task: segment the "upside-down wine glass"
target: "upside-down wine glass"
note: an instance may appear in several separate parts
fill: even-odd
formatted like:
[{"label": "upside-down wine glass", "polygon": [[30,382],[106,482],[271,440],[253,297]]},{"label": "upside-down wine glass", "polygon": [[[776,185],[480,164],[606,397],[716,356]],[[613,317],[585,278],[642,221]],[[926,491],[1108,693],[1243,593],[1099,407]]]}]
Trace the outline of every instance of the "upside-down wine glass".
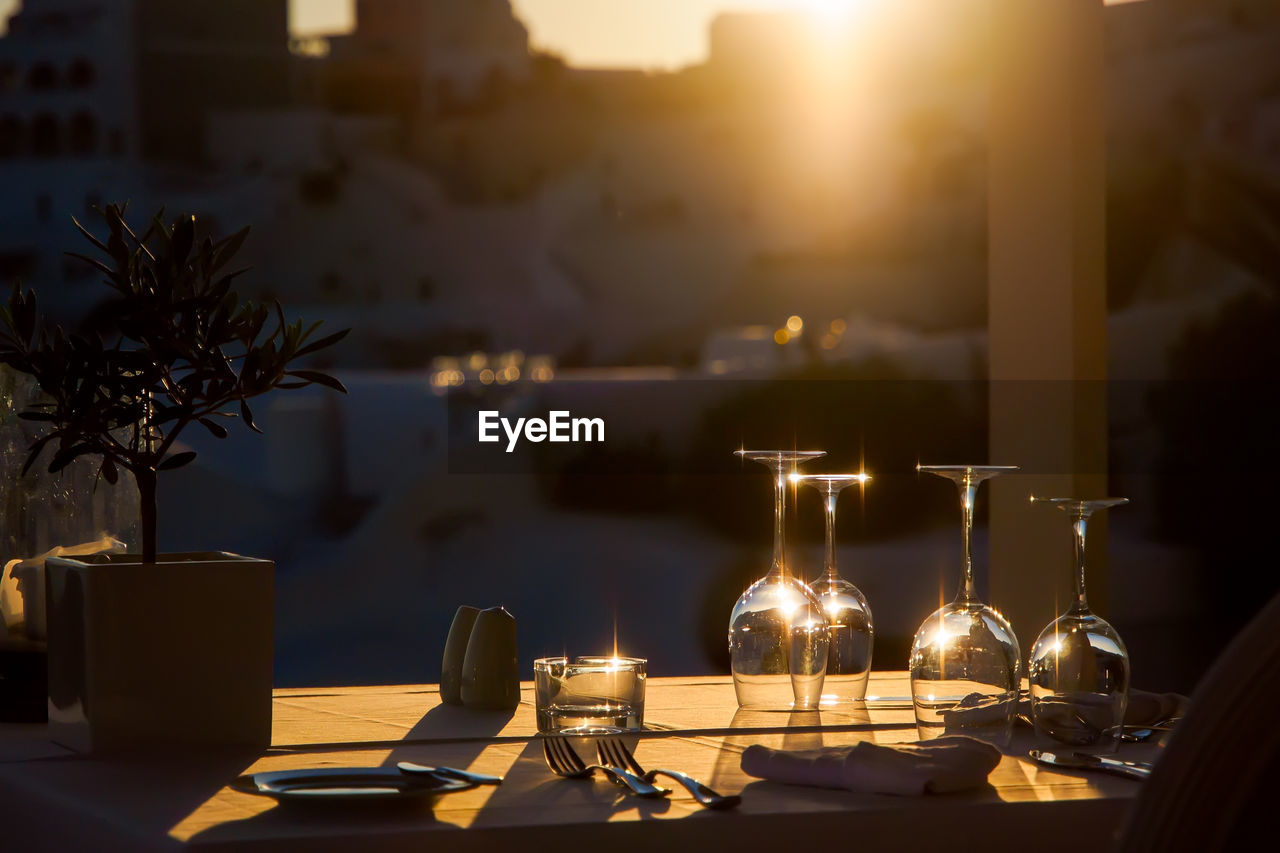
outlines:
[{"label": "upside-down wine glass", "polygon": [[827,665],[827,625],[822,602],[808,585],[791,574],[785,556],[785,509],[786,487],[798,464],[823,456],[825,451],[735,451],[741,458],[766,465],[773,471],[775,487],[775,516],[773,557],[768,573],[748,587],[733,607],[728,634],[731,666],[738,705],[743,708],[784,711],[818,709]]},{"label": "upside-down wine glass", "polygon": [[1087,521],[1094,512],[1129,503],[1127,498],[1080,499],[1072,498],[1034,498],[1030,501],[1058,507],[1066,512],[1073,525],[1076,596],[1066,612],[1043,629],[1033,647],[1028,668],[1033,720],[1037,731],[1063,743],[1092,746],[1112,752],[1118,748],[1128,697],[1130,662],[1125,645],[1113,627],[1090,610],[1085,591],[1086,535]]},{"label": "upside-down wine glass", "polygon": [[810,585],[823,604],[828,623],[828,657],[822,705],[860,703],[865,699],[872,658],[874,633],[871,610],[865,596],[854,584],[840,576],[837,567],[835,536],[836,507],[839,496],[844,489],[855,484],[861,487],[871,478],[864,473],[853,474],[802,474],[797,477],[798,482],[814,487],[823,496],[826,523],[824,572],[821,578]]},{"label": "upside-down wine glass", "polygon": [[930,615],[917,631],[910,654],[911,683],[918,733],[921,740],[960,732],[1000,743],[1008,743],[1018,706],[1020,655],[1018,642],[1009,622],[996,610],[980,601],[976,592],[972,551],[972,529],[975,497],[981,482],[997,475],[1018,470],[1016,466],[918,465],[916,470],[951,479],[957,484],[962,510],[963,578],[956,598]]}]

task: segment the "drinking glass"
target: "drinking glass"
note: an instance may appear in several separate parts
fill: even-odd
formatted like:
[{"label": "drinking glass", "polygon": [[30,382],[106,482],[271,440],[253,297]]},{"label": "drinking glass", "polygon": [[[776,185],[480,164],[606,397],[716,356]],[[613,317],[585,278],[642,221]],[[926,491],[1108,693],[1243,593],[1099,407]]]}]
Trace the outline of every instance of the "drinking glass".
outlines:
[{"label": "drinking glass", "polygon": [[535,707],[538,731],[543,733],[586,734],[614,733],[640,730],[643,725],[647,663],[643,658],[579,656],[572,662],[564,656],[541,658],[534,661]]},{"label": "drinking glass", "polygon": [[951,479],[957,484],[962,510],[963,577],[956,599],[931,614],[917,630],[910,655],[911,683],[918,733],[922,740],[946,734],[963,733],[1004,744],[1009,740],[1018,705],[1020,654],[1018,642],[1009,622],[995,609],[982,603],[976,594],[972,550],[972,530],[974,503],[980,483],[994,476],[1017,470],[1017,466],[918,465],[916,470]]},{"label": "drinking glass", "polygon": [[1043,629],[1032,648],[1028,669],[1033,720],[1038,731],[1062,743],[1092,746],[1109,751],[1117,750],[1127,702],[1131,663],[1125,645],[1113,627],[1090,610],[1085,591],[1086,535],[1087,521],[1094,512],[1129,503],[1127,498],[1084,499],[1031,497],[1032,502],[1053,505],[1066,512],[1072,523],[1074,536],[1076,596],[1066,612]]},{"label": "drinking glass", "polygon": [[821,702],[825,705],[865,701],[871,663],[874,633],[871,610],[865,596],[854,584],[840,576],[836,566],[835,526],[837,502],[841,491],[852,485],[862,486],[871,478],[862,472],[855,474],[803,474],[796,477],[799,483],[814,487],[823,495],[826,523],[824,574],[810,586],[822,602],[828,622],[828,653],[824,691]]},{"label": "drinking glass", "polygon": [[739,707],[759,710],[813,710],[819,706],[828,657],[827,623],[823,603],[809,586],[791,574],[785,556],[785,488],[798,464],[823,456],[825,451],[736,451],[740,457],[766,465],[773,471],[775,486],[775,515],[773,557],[768,573],[748,587],[732,609],[728,638],[734,684]]}]

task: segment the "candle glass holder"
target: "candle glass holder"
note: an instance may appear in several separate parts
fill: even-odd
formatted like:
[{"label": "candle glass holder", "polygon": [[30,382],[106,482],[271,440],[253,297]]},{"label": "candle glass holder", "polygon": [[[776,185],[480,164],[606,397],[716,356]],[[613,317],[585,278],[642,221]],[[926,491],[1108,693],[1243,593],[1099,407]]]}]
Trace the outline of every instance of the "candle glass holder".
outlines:
[{"label": "candle glass holder", "polygon": [[753,583],[739,598],[731,614],[728,637],[733,679],[739,707],[759,710],[783,711],[816,709],[820,703],[828,656],[827,622],[822,601],[808,585],[790,573],[785,555],[785,518],[786,488],[799,463],[825,456],[825,451],[736,451],[741,458],[766,465],[772,470],[775,487],[774,552],[768,573]]},{"label": "candle glass holder", "polygon": [[579,734],[600,734],[636,731],[643,728],[647,664],[645,659],[625,657],[581,656],[572,661],[566,656],[536,659],[534,664],[535,708],[538,732],[546,733]]}]

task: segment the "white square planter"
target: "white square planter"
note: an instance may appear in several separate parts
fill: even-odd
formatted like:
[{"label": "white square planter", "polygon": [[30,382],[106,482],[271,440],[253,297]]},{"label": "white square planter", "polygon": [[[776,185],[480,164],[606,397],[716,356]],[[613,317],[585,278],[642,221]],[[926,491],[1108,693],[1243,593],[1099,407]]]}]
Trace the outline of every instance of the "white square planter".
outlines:
[{"label": "white square planter", "polygon": [[79,558],[52,557],[46,563],[50,736],[54,741],[80,751],[114,750],[170,744],[268,746],[270,741],[272,705],[274,563],[220,552],[162,554],[156,564],[142,564],[138,555],[102,555]]}]

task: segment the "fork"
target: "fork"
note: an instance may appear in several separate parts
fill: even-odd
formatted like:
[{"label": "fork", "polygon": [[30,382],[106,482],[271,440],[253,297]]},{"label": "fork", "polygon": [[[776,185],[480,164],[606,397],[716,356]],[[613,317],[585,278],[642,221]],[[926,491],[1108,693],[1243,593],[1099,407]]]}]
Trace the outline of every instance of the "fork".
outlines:
[{"label": "fork", "polygon": [[656,786],[623,769],[599,764],[586,765],[563,737],[555,736],[542,737],[542,743],[545,761],[552,772],[561,777],[579,779],[589,779],[597,769],[604,773],[617,784],[626,787],[637,796],[645,798],[655,798],[664,797],[670,794],[669,790]]},{"label": "fork", "polygon": [[736,807],[741,801],[740,795],[722,795],[695,779],[682,772],[658,768],[646,772],[625,744],[613,738],[600,738],[597,742],[597,755],[600,763],[619,769],[625,769],[651,784],[657,775],[669,777],[685,787],[698,803],[707,809],[727,809]]}]

